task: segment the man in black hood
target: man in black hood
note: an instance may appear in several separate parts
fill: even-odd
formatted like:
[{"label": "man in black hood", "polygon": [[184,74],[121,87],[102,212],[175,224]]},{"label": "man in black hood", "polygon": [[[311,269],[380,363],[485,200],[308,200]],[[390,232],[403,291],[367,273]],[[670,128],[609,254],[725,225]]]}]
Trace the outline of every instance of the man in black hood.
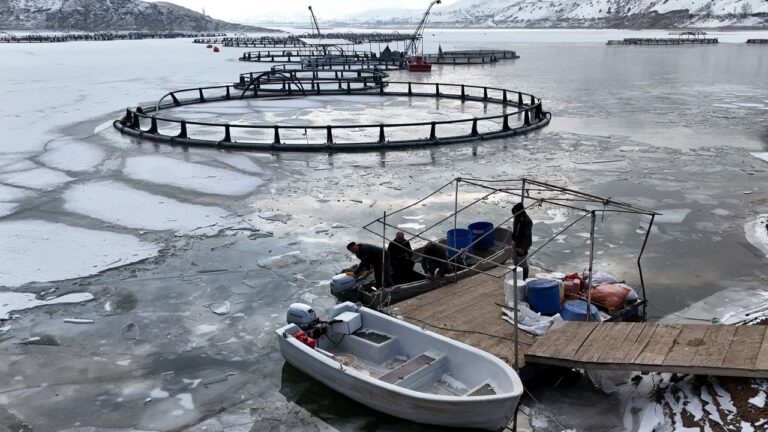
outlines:
[{"label": "man in black hood", "polygon": [[368,270],[371,266],[374,271],[375,283],[374,285],[376,288],[389,287],[393,285],[391,277],[392,270],[390,260],[389,253],[380,247],[363,243],[350,242],[346,248],[360,259],[360,263],[355,271],[355,276],[359,276],[362,272]]},{"label": "man in black hood", "polygon": [[530,248],[532,244],[532,233],[533,223],[530,217],[528,216],[522,203],[518,203],[513,206],[512,212],[514,216],[513,225],[513,238],[515,245],[514,261],[516,265],[522,262],[520,266],[523,270],[523,277],[527,280],[529,273],[529,264],[527,260],[523,262],[527,257]]}]

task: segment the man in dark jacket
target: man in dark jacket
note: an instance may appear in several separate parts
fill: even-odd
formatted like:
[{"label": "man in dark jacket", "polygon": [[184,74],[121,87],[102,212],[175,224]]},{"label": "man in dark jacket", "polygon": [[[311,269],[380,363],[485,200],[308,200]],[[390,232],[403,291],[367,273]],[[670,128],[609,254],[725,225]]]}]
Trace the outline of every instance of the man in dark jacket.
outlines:
[{"label": "man in dark jacket", "polygon": [[[389,255],[384,249],[370,244],[350,242],[346,248],[360,259],[360,263],[355,271],[355,276],[358,276],[368,269],[372,267],[374,271],[375,282],[374,285],[376,288],[389,287],[393,285],[391,277],[392,269]],[[382,260],[382,254],[384,257]]]},{"label": "man in dark jacket", "polygon": [[[512,210],[514,216],[513,225],[513,238],[515,245],[514,261],[516,265],[526,259],[530,248],[532,244],[532,233],[533,223],[530,217],[528,216],[522,203],[516,203]],[[527,280],[529,273],[529,264],[527,260],[520,265],[523,270],[523,277]]]},{"label": "man in dark jacket", "polygon": [[392,271],[392,279],[395,284],[399,284],[411,282],[411,276],[413,272],[414,263],[412,260],[413,251],[409,241],[406,240],[403,232],[397,232],[394,240],[389,243],[387,250],[391,259]]}]

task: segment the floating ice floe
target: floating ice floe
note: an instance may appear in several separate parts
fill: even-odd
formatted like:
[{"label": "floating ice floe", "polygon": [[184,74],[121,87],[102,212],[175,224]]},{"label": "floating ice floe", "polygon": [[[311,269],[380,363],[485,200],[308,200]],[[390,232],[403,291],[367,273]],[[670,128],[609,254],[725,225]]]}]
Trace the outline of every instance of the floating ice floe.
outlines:
[{"label": "floating ice floe", "polygon": [[231,306],[231,303],[227,301],[223,301],[223,302],[214,303],[210,305],[210,309],[214,314],[219,315],[225,315],[229,314]]},{"label": "floating ice floe", "polygon": [[420,230],[426,227],[425,225],[417,223],[405,223],[403,224],[398,224],[397,226],[398,228],[409,229]]},{"label": "floating ice floe", "polygon": [[656,216],[655,222],[660,223],[678,224],[683,222],[687,216],[691,211],[691,209],[664,209],[659,211],[660,215]]},{"label": "floating ice floe", "polygon": [[764,214],[757,217],[756,219],[745,224],[744,228],[746,233],[746,237],[749,242],[768,256],[768,214]]},{"label": "floating ice floe", "polygon": [[41,282],[63,280],[95,274],[110,268],[117,267],[155,256],[160,248],[154,243],[146,242],[129,235],[85,229],[61,224],[35,220],[21,220],[9,222],[0,222],[0,236],[3,240],[0,250],[0,285],[15,287],[31,282]]},{"label": "floating ice floe", "polygon": [[204,193],[234,196],[246,195],[254,190],[263,183],[261,179],[248,175],[224,169],[212,167],[206,165],[191,163],[161,156],[139,156],[127,159],[124,170],[125,174],[134,179],[172,186]]},{"label": "floating ice floe", "polygon": [[217,160],[245,172],[257,174],[263,171],[255,162],[245,155],[229,153],[223,153],[219,152],[214,154],[213,157]]},{"label": "floating ice floe", "polygon": [[768,152],[752,152],[751,155],[766,162],[768,162]]},{"label": "floating ice floe", "polygon": [[[184,203],[170,198],[133,189],[124,184],[110,181],[104,181],[78,185],[71,188],[64,194],[65,206],[67,210],[127,227],[154,230],[174,230],[180,235],[214,235],[223,229],[232,227],[242,221],[220,208]],[[108,206],[103,204],[109,202]]]},{"label": "floating ice floe", "polygon": [[10,186],[2,185],[0,183],[0,202],[9,202],[16,201],[27,198],[33,194],[33,193],[25,189]]},{"label": "floating ice floe", "polygon": [[100,164],[105,159],[105,152],[97,146],[73,140],[64,140],[60,141],[54,141],[47,146],[47,151],[39,157],[39,161],[50,167],[66,171],[90,171]]},{"label": "floating ice floe", "polygon": [[300,251],[294,251],[286,253],[257,261],[257,265],[260,267],[267,268],[279,268],[298,263],[303,261]]},{"label": "floating ice floe", "polygon": [[60,185],[68,183],[74,179],[59,171],[41,167],[30,170],[0,174],[0,181],[12,185],[25,187],[45,191],[54,189]]},{"label": "floating ice floe", "polygon": [[14,203],[10,203],[0,202],[0,217],[2,217],[8,215],[12,213],[16,210],[17,206],[18,205]]},{"label": "floating ice floe", "polygon": [[74,293],[44,300],[37,299],[34,293],[0,292],[0,320],[6,320],[10,319],[10,312],[16,311],[17,312],[30,309],[41,306],[60,304],[70,304],[86,302],[94,298],[92,294],[88,293]]}]

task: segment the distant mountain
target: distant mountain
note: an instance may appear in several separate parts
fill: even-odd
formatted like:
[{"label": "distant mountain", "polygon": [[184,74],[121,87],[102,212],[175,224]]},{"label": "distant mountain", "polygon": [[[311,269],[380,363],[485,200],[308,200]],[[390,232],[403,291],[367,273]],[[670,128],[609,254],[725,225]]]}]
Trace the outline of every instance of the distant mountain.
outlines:
[{"label": "distant mountain", "polygon": [[272,31],[262,28],[230,23],[212,18],[186,8],[167,2],[151,3],[139,0],[0,0],[0,29],[29,29],[100,31],[230,31],[249,32]]},{"label": "distant mountain", "polygon": [[[434,7],[428,23],[435,26],[470,27],[544,27],[627,28],[683,28],[692,27],[707,28],[730,27],[753,28],[768,28],[768,0],[461,0],[451,5],[445,6],[439,5]],[[369,12],[342,18],[349,24],[378,26],[395,25],[411,25],[418,22],[424,11],[403,10],[399,15],[389,11],[378,16]]]}]

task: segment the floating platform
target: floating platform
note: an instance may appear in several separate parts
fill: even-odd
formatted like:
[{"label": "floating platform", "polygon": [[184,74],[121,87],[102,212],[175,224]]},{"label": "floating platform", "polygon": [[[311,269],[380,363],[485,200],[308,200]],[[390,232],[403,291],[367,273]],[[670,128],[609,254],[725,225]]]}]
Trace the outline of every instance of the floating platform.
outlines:
[{"label": "floating platform", "polygon": [[654,46],[694,45],[707,45],[718,44],[719,42],[717,38],[626,38],[622,40],[609,40],[606,45],[631,45]]},{"label": "floating platform", "polygon": [[748,44],[768,44],[768,39],[749,39],[745,42]]},{"label": "floating platform", "polygon": [[461,51],[445,51],[440,54],[429,54],[424,56],[425,60],[433,64],[454,64],[458,65],[481,64],[494,63],[500,60],[507,59],[518,59],[519,57],[515,51],[509,50],[463,50]]},{"label": "floating platform", "polygon": [[[499,305],[504,303],[503,285],[504,278],[485,275],[477,275],[442,287],[399,303],[391,307],[391,312],[402,317],[407,321],[415,325],[486,351],[498,357],[514,367],[515,360],[514,340],[514,327],[501,318],[501,309]],[[519,367],[523,368],[526,363],[524,355],[530,346],[535,343],[535,337],[520,330],[518,334],[519,340]],[[506,268],[496,268],[487,273],[502,275]]]},{"label": "floating platform", "polygon": [[643,323],[596,323],[568,322],[562,326],[547,333],[526,350],[525,358],[528,363],[537,363],[574,368],[585,368],[724,376],[768,378],[768,326],[694,325]]}]

